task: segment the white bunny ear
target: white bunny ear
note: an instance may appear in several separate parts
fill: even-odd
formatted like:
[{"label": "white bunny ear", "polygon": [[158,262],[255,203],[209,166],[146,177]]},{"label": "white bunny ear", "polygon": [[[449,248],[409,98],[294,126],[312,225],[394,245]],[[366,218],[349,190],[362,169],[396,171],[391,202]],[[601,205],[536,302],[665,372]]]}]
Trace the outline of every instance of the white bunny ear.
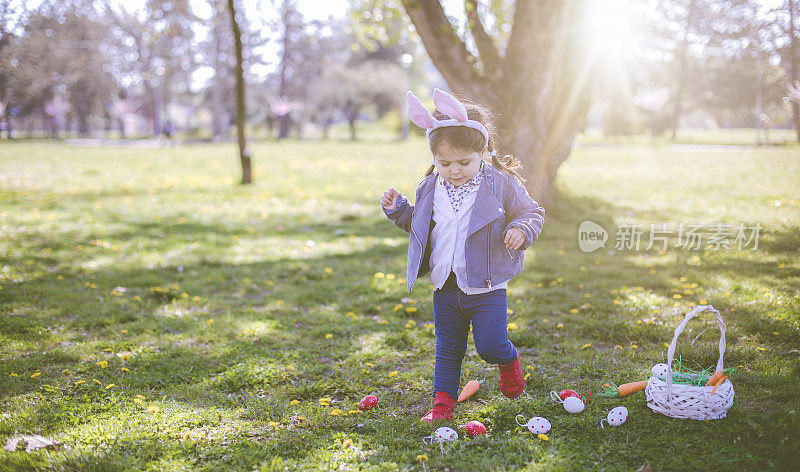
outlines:
[{"label": "white bunny ear", "polygon": [[408,115],[411,121],[418,126],[424,129],[431,129],[435,127],[437,123],[437,121],[430,112],[414,94],[410,91],[407,92]]},{"label": "white bunny ear", "polygon": [[455,119],[460,123],[466,123],[468,119],[468,115],[465,108],[456,98],[445,92],[437,88],[435,88],[433,92],[433,98],[434,104],[437,110]]}]

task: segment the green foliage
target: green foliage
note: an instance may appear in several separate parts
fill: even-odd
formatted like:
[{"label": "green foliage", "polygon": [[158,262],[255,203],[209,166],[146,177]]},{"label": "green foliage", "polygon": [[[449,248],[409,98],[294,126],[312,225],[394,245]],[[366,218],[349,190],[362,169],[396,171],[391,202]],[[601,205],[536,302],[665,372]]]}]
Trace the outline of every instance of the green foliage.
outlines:
[{"label": "green foliage", "polygon": [[[797,174],[796,148],[698,154],[649,145],[581,146],[560,170],[560,203],[548,210],[545,232],[526,256],[526,269],[508,289],[510,337],[520,350],[527,378],[526,394],[512,402],[500,395],[497,368],[481,361],[470,341],[461,380],[483,379],[477,395],[458,405],[452,423],[462,438],[441,451],[420,441],[434,429],[418,420],[430,406],[435,341],[429,281],[422,278],[408,295],[404,278],[407,236],[385,220],[378,206],[380,194],[390,185],[411,197],[430,160],[425,141],[401,143],[254,143],[255,185],[241,187],[232,145],[188,146],[157,150],[67,147],[20,143],[2,144],[0,216],[0,443],[15,435],[37,433],[63,443],[62,451],[0,453],[0,470],[237,470],[305,470],[422,471],[421,454],[427,470],[635,470],[649,462],[654,470],[792,470],[800,440],[797,352],[800,348]],[[618,399],[592,398],[581,415],[570,415],[549,398],[549,390],[601,391],[603,382],[619,384],[647,378],[651,366],[663,360],[675,326],[688,308],[703,301],[720,309],[729,327],[726,366],[732,367],[737,399],[725,420],[703,422],[674,420],[650,412],[641,393]],[[762,240],[758,251],[673,249],[613,252],[614,234],[605,249],[587,254],[577,248],[577,225],[587,217],[611,229],[619,223],[762,223]],[[700,317],[680,338],[677,351],[686,366],[716,363],[718,335],[710,318]],[[514,422],[517,415],[546,417],[554,424],[547,441],[533,436]],[[631,415],[622,427],[599,429],[599,420],[616,405],[626,405]],[[468,439],[462,426],[477,418],[491,430],[488,437]],[[356,402],[373,392],[381,402],[370,412],[358,412]]]}]

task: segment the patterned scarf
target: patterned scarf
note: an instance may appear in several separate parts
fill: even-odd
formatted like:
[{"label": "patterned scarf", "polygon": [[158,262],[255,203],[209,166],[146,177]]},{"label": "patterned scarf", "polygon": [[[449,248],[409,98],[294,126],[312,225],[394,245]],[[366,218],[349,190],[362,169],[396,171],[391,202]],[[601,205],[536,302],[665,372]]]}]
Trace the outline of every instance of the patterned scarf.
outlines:
[{"label": "patterned scarf", "polygon": [[443,180],[451,204],[455,213],[459,211],[461,204],[466,196],[471,192],[474,187],[478,187],[483,179],[484,173],[484,164],[482,161],[479,172],[471,180],[457,188],[451,183],[445,180],[440,176],[439,178]]}]

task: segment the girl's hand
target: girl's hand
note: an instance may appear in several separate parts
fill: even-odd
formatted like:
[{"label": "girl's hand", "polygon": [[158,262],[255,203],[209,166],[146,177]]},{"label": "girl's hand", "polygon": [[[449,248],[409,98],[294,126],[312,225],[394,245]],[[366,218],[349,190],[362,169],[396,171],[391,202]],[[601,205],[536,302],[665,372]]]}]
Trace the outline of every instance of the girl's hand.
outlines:
[{"label": "girl's hand", "polygon": [[522,230],[516,227],[512,227],[506,232],[504,240],[505,245],[509,249],[516,249],[520,248],[525,241],[525,236]]},{"label": "girl's hand", "polygon": [[398,191],[393,188],[389,188],[383,195],[381,200],[381,204],[383,208],[389,211],[396,209],[398,199],[400,195]]}]

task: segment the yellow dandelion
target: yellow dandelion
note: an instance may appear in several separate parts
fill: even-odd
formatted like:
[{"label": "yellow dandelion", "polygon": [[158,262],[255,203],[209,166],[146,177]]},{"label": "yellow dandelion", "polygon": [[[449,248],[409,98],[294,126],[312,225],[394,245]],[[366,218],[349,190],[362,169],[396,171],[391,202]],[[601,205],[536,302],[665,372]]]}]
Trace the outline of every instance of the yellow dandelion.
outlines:
[{"label": "yellow dandelion", "polygon": [[75,382],[75,384],[76,386],[81,384],[86,382],[83,380],[79,380]]},{"label": "yellow dandelion", "polygon": [[343,441],[342,446],[343,448],[347,448],[353,445],[353,443],[351,439],[348,438]]},{"label": "yellow dandelion", "polygon": [[124,329],[122,330],[121,331],[122,334],[127,334],[128,332],[128,330],[126,329]]},{"label": "yellow dandelion", "polygon": [[295,405],[300,403],[300,401],[295,399],[290,401],[290,405]]},{"label": "yellow dandelion", "polygon": [[105,388],[107,390],[112,388],[115,387],[115,384],[111,383],[112,384],[108,384]]},{"label": "yellow dandelion", "polygon": [[31,377],[32,378],[39,377],[37,376],[41,375],[41,372],[36,372],[32,374]]},{"label": "yellow dandelion", "polygon": [[374,278],[385,278],[385,274],[381,272],[378,272],[374,274]]},{"label": "yellow dandelion", "polygon": [[18,374],[14,373],[10,373],[9,376],[12,377],[18,377]]},{"label": "yellow dandelion", "polygon": [[269,427],[274,427],[272,428],[279,426],[280,424],[279,422],[271,421],[269,421],[268,424]]},{"label": "yellow dandelion", "polygon": [[214,319],[210,319],[207,321],[207,325],[209,325],[209,326],[213,324],[214,323]]},{"label": "yellow dandelion", "polygon": [[507,314],[513,314],[513,310],[509,309],[507,309]]},{"label": "yellow dandelion", "polygon": [[412,326],[417,324],[416,323],[414,320],[408,320],[408,323],[412,325]]},{"label": "yellow dandelion", "polygon": [[97,383],[97,384],[102,386],[102,384],[99,380],[95,379],[93,379],[93,382]]},{"label": "yellow dandelion", "polygon": [[570,310],[570,313],[575,314],[576,314],[580,311],[579,310],[574,308]]},{"label": "yellow dandelion", "polygon": [[334,336],[330,333],[329,333],[325,335],[325,339],[330,339]]},{"label": "yellow dandelion", "polygon": [[524,377],[525,381],[526,380],[530,377],[531,373],[526,373]]},{"label": "yellow dandelion", "polygon": [[393,312],[395,312],[403,308],[403,306],[402,304],[398,304],[393,307]]},{"label": "yellow dandelion", "polygon": [[391,273],[386,274],[386,280],[391,280],[395,279],[395,275]]},{"label": "yellow dandelion", "polygon": [[543,320],[544,323],[548,323],[550,321],[546,318],[544,319]]},{"label": "yellow dandelion", "polygon": [[361,412],[361,410],[350,410],[347,412],[349,415],[356,414],[362,413]]},{"label": "yellow dandelion", "polygon": [[405,311],[410,313],[418,311],[416,307],[409,307],[405,309]]},{"label": "yellow dandelion", "polygon": [[423,462],[428,460],[428,456],[425,454],[421,454],[415,457],[419,461]]},{"label": "yellow dandelion", "polygon": [[99,361],[95,364],[102,368],[106,368],[108,366],[108,362],[104,360],[103,361]]},{"label": "yellow dandelion", "polygon": [[637,344],[633,344],[629,347],[632,349],[637,349],[638,347],[638,345]]},{"label": "yellow dandelion", "polygon": [[136,295],[132,298],[136,301],[141,301],[141,297],[138,295]]},{"label": "yellow dandelion", "polygon": [[669,343],[665,343],[667,342],[663,343],[663,346],[667,348],[669,348],[670,344],[669,346]]},{"label": "yellow dandelion", "polygon": [[392,371],[388,373],[389,378],[390,377],[393,377],[397,375],[397,371]]},{"label": "yellow dandelion", "polygon": [[344,411],[334,408],[336,409],[333,409],[328,413],[332,416],[341,416],[345,414]]},{"label": "yellow dandelion", "polygon": [[676,293],[676,294],[673,295],[673,298],[676,299],[681,299],[682,297],[681,295]]},{"label": "yellow dandelion", "polygon": [[756,349],[759,351],[765,351],[767,350],[763,347],[757,347]]},{"label": "yellow dandelion", "polygon": [[591,343],[587,343],[581,346],[581,350],[586,349],[590,347],[591,347]]},{"label": "yellow dandelion", "polygon": [[512,322],[513,323],[508,323],[507,328],[508,331],[514,330],[518,329],[518,327],[516,323]]},{"label": "yellow dandelion", "polygon": [[332,273],[333,271],[333,269],[329,267],[325,267],[324,270],[327,273]]},{"label": "yellow dandelion", "polygon": [[620,345],[615,345],[614,347],[615,349],[619,349],[621,350],[624,348]]},{"label": "yellow dandelion", "polygon": [[547,435],[543,434],[538,434],[537,437],[544,441],[549,441],[549,437]]},{"label": "yellow dandelion", "polygon": [[134,403],[139,404],[143,403],[143,400],[139,398],[134,398],[133,401]]},{"label": "yellow dandelion", "polygon": [[564,325],[561,323],[559,323],[555,326],[558,328],[564,328]]},{"label": "yellow dandelion", "polygon": [[152,405],[147,408],[147,413],[156,413],[160,411],[160,409],[159,407],[155,405]]}]

